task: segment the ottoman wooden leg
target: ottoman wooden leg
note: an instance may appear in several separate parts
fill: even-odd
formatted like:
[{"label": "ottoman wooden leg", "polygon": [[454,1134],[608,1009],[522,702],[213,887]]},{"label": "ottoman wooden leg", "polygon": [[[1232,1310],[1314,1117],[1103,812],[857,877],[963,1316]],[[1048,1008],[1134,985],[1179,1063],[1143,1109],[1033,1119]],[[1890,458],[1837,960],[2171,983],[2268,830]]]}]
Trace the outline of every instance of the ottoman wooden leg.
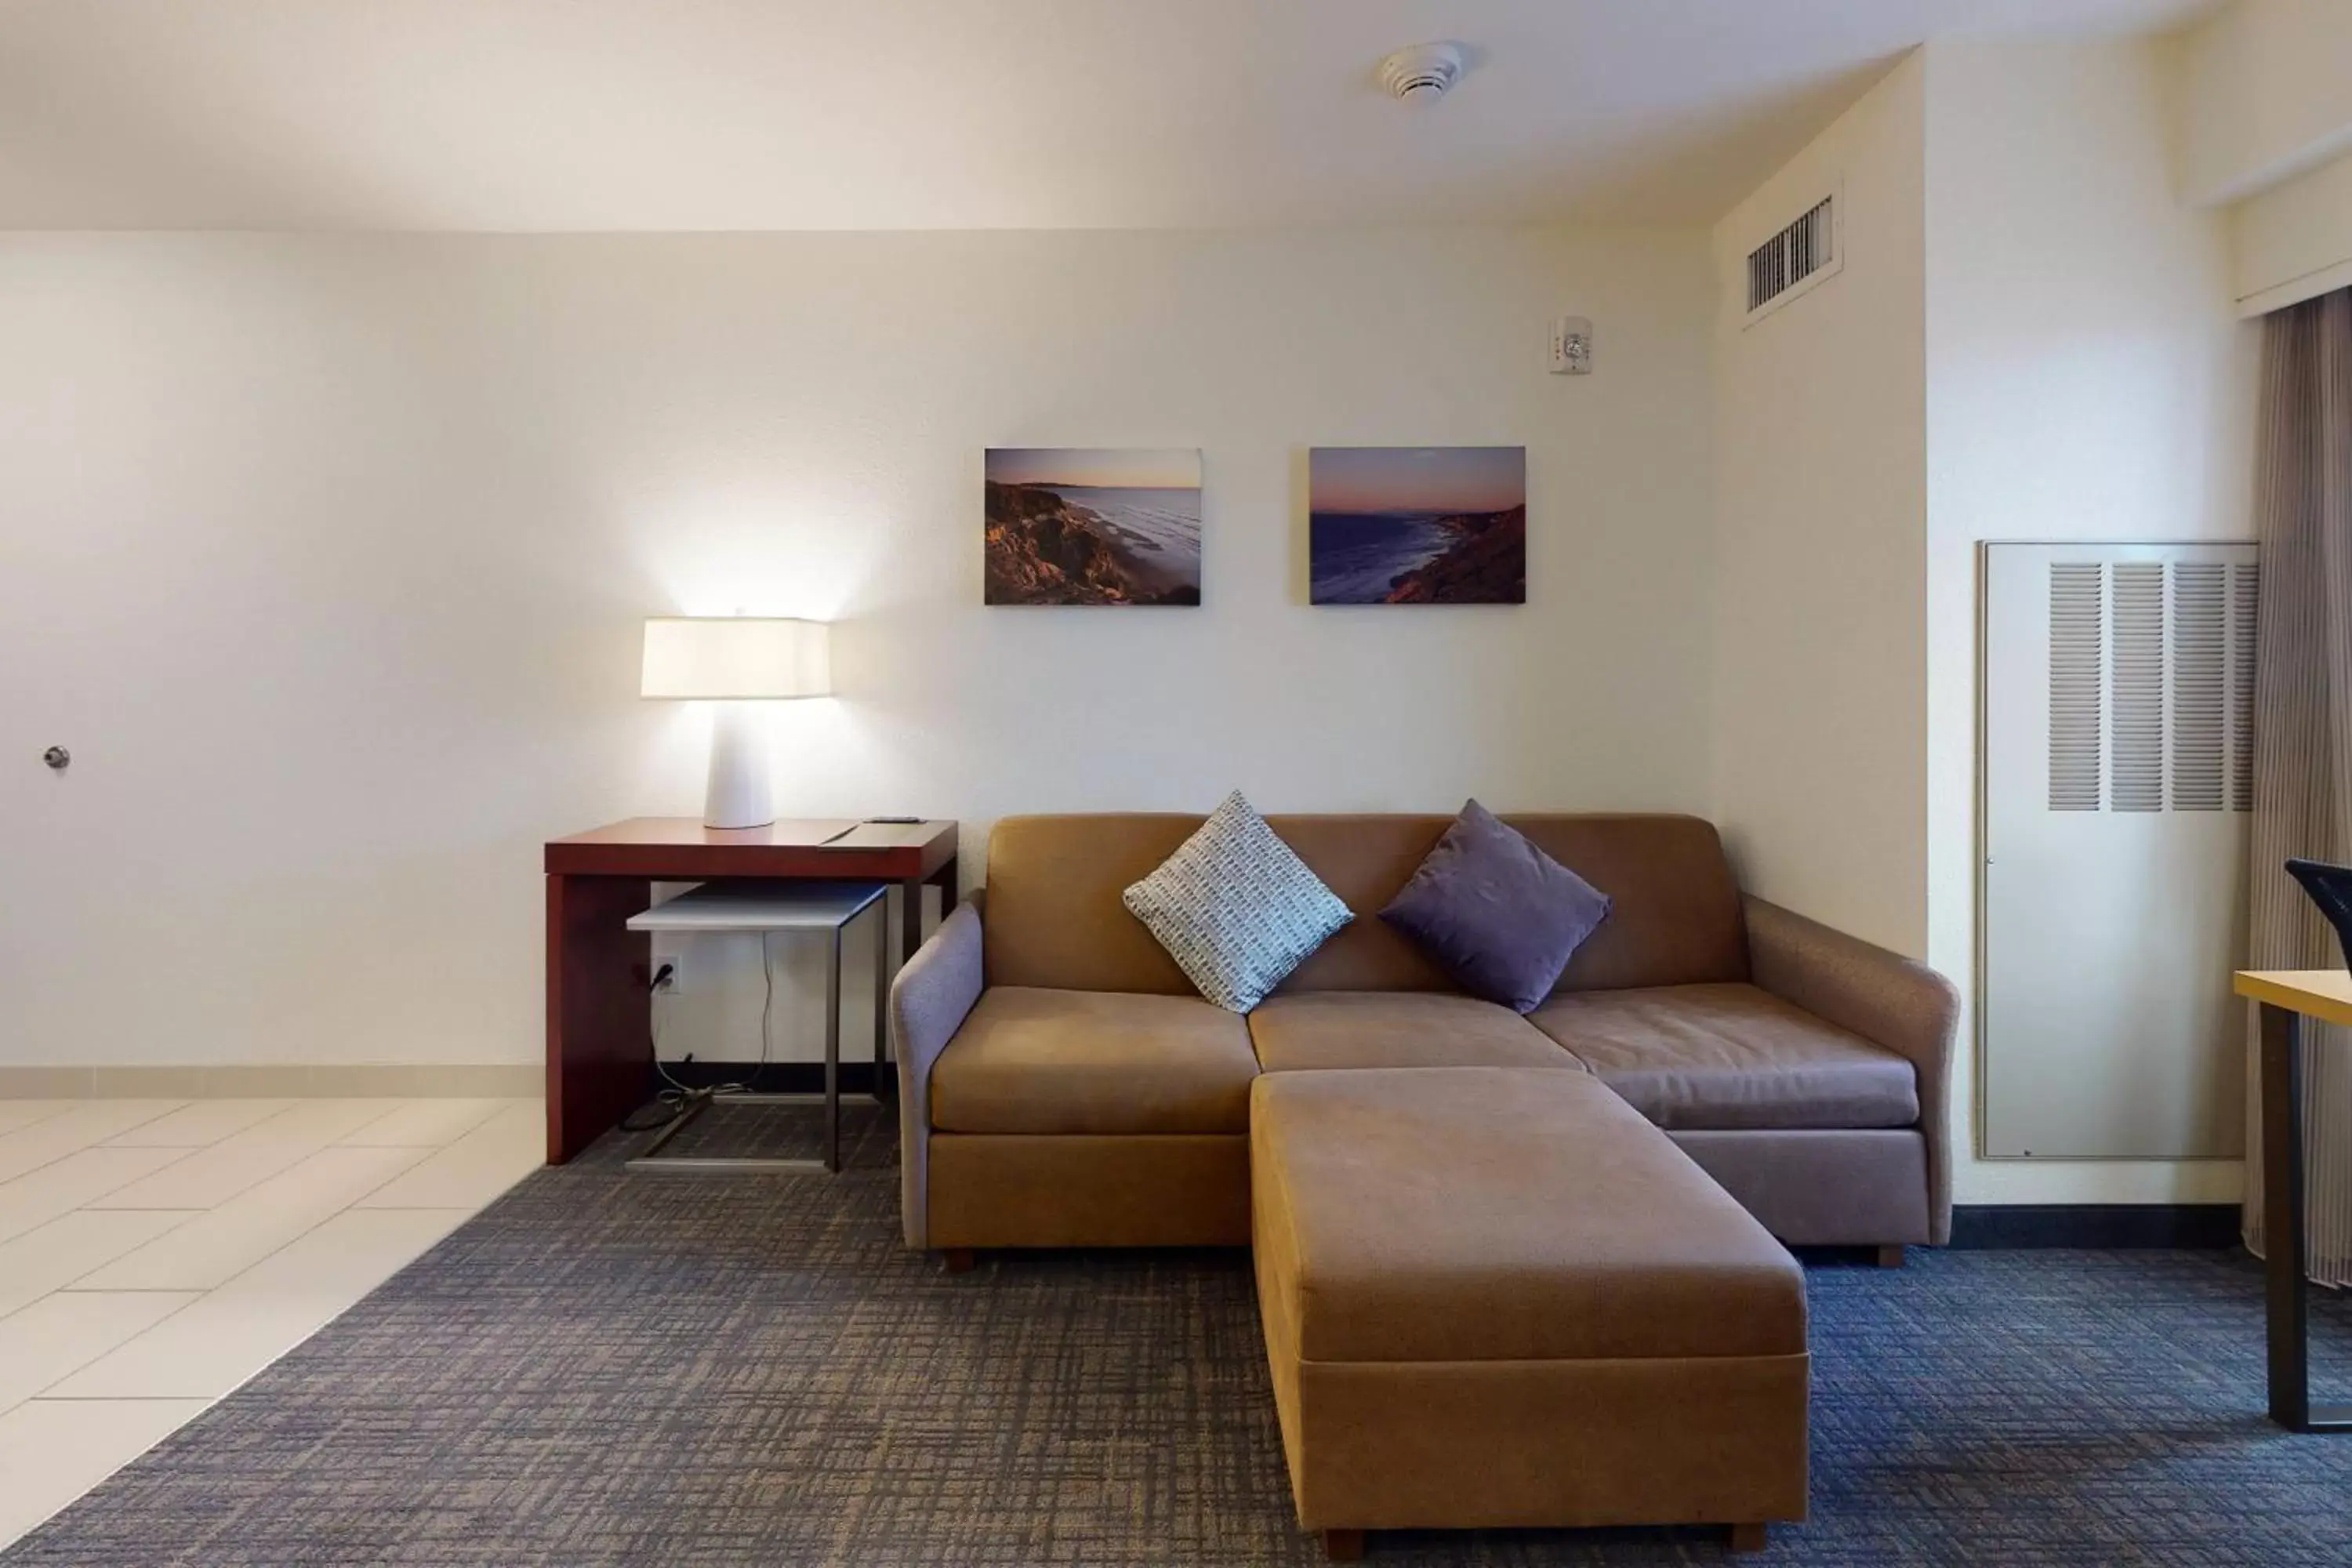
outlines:
[{"label": "ottoman wooden leg", "polygon": [[1884,1268],[1901,1268],[1906,1266],[1906,1248],[1900,1245],[1888,1245],[1876,1247],[1876,1261],[1878,1266]]},{"label": "ottoman wooden leg", "polygon": [[972,1248],[951,1247],[942,1250],[941,1257],[945,1270],[950,1275],[968,1273],[975,1268],[975,1258]]},{"label": "ottoman wooden leg", "polygon": [[1768,1543],[1769,1525],[1764,1522],[1734,1523],[1730,1528],[1730,1549],[1735,1552],[1755,1552],[1763,1551]]},{"label": "ottoman wooden leg", "polygon": [[1328,1529],[1322,1532],[1326,1556],[1332,1562],[1357,1562],[1362,1560],[1365,1544],[1365,1532],[1358,1529]]}]

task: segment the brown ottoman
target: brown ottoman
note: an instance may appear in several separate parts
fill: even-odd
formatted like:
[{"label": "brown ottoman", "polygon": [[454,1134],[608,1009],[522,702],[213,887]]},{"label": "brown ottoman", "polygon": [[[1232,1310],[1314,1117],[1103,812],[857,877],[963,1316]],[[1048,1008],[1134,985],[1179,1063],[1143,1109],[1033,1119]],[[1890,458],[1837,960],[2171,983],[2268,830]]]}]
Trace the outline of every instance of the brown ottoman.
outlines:
[{"label": "brown ottoman", "polygon": [[1255,1279],[1297,1514],[1339,1558],[1360,1552],[1364,1529],[1715,1523],[1733,1525],[1736,1546],[1761,1546],[1764,1524],[1806,1515],[1809,1365],[1803,1274],[1787,1252],[1661,1132],[1591,1077],[1532,1068],[1441,1068],[1268,1073],[1253,1083],[1251,1146]]}]

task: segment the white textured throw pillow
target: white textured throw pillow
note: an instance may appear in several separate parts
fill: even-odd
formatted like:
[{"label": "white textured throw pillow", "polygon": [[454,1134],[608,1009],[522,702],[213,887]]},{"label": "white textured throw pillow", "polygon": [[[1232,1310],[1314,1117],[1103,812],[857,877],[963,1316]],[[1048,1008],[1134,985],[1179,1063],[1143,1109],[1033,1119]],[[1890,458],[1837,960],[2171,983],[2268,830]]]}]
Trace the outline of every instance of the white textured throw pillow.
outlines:
[{"label": "white textured throw pillow", "polygon": [[1353,918],[1344,902],[1330,891],[1236,791],[1225,799],[1197,831],[1150,875],[1124,890],[1125,906],[1141,921],[1208,1001],[1235,1013],[1248,1013],[1301,963]]}]

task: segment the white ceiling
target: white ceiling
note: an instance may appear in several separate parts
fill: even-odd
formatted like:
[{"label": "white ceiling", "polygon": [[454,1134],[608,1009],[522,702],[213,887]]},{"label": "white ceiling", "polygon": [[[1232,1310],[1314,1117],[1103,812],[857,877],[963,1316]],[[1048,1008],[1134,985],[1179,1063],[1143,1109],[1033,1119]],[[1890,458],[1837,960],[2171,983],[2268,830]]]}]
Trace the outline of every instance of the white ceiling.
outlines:
[{"label": "white ceiling", "polygon": [[[1242,226],[1434,221],[1685,221],[1714,218],[1841,110],[1904,49],[1941,31],[2093,32],[2162,28],[2209,7],[2200,0],[0,0],[0,226],[603,230]],[[1460,41],[1473,64],[1451,98],[1424,110],[1387,100],[1370,79],[1381,53],[1431,38]]]}]

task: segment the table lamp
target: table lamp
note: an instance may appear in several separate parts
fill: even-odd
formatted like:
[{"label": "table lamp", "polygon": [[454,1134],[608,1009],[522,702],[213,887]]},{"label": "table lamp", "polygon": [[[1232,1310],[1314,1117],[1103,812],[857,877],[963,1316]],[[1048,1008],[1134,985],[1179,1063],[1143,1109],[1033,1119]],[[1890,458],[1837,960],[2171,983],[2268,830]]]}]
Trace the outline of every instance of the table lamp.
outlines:
[{"label": "table lamp", "polygon": [[754,701],[828,695],[831,689],[827,626],[796,618],[736,617],[655,617],[645,622],[641,697],[711,700],[715,708],[704,822],[708,827],[739,828],[766,826],[774,819],[767,735]]}]

